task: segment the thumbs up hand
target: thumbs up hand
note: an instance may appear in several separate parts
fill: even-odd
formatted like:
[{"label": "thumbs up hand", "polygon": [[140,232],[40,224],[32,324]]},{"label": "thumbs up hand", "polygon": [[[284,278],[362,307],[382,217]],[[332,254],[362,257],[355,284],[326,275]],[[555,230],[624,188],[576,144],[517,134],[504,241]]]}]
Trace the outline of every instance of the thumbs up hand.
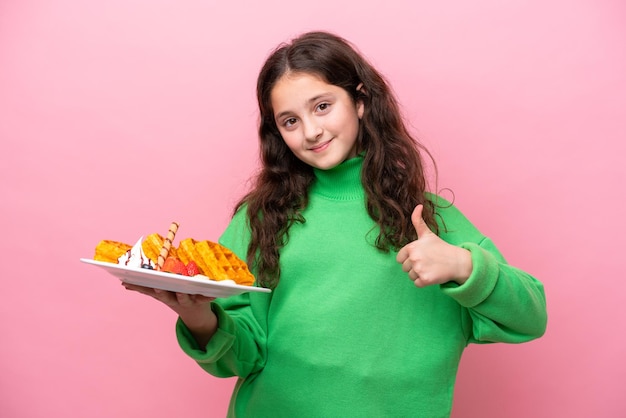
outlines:
[{"label": "thumbs up hand", "polygon": [[423,205],[419,204],[415,209],[411,218],[417,234],[418,239],[406,245],[399,251],[396,259],[402,266],[403,271],[407,272],[410,279],[419,287],[437,284],[442,284],[453,280],[462,285],[468,279],[472,271],[471,253],[467,250],[447,243],[432,232],[422,217]]}]

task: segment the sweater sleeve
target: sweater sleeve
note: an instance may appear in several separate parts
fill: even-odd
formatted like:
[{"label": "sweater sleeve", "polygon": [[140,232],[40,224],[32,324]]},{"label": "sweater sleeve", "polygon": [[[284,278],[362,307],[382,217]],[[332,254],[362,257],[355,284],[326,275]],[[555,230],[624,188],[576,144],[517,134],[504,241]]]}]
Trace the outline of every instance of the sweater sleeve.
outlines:
[{"label": "sweater sleeve", "polygon": [[442,291],[457,301],[466,311],[465,319],[470,322],[469,327],[471,333],[468,337],[468,342],[479,343],[501,342],[512,343],[526,342],[541,336],[545,333],[547,322],[546,300],[542,283],[526,272],[509,264],[491,240],[482,234],[453,205],[449,204],[439,213],[442,217],[445,231],[441,234],[442,238],[453,245],[457,245],[470,251],[473,265],[473,270],[468,280],[462,285],[452,282],[441,285]]},{"label": "sweater sleeve", "polygon": [[[199,347],[191,333],[184,323],[179,319],[176,325],[176,333],[179,344],[183,351],[194,360],[206,371],[217,377],[229,377],[233,376],[246,377],[261,370],[264,366],[266,358],[266,313],[272,295],[265,293],[245,293],[243,294],[214,300],[210,306],[218,318],[218,330],[205,347]],[[226,246],[241,258],[245,259],[249,233],[246,228],[245,211],[239,211],[220,238],[220,243]]]},{"label": "sweater sleeve", "polygon": [[233,376],[246,377],[261,370],[265,364],[266,352],[266,343],[265,332],[255,317],[249,301],[249,293],[213,301],[212,308],[218,318],[218,330],[205,347],[198,346],[192,334],[180,319],[176,323],[176,332],[179,344],[183,351],[194,360],[206,371],[217,377],[229,377]]},{"label": "sweater sleeve", "polygon": [[464,284],[448,283],[442,286],[443,292],[453,298],[462,306],[467,309],[471,320],[471,334],[468,342],[481,343],[497,342],[516,343],[526,342],[544,335],[547,322],[546,303],[543,285],[529,274],[506,263],[490,239],[486,238],[480,244],[467,242],[460,245],[470,251],[473,264],[473,272]]}]

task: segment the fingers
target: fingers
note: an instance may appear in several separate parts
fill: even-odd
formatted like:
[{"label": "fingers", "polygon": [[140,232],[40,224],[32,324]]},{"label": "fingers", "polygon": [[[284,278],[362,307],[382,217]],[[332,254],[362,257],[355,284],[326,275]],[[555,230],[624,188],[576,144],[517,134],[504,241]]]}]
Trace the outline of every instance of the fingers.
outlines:
[{"label": "fingers", "polygon": [[[425,222],[422,217],[423,209],[423,205],[419,203],[415,208],[412,214],[411,219],[414,227],[417,233],[418,239],[426,235],[433,233]],[[404,263],[409,256],[410,251],[409,244],[404,247],[400,249],[395,260],[399,263]]]},{"label": "fingers", "polygon": [[419,288],[423,288],[429,285],[428,284],[428,283],[424,281],[420,278],[419,277],[413,281],[415,286]]},{"label": "fingers", "polygon": [[186,307],[209,302],[216,298],[199,295],[193,295],[182,293],[177,293],[164,290],[135,285],[124,282],[123,281],[122,284],[127,290],[135,291],[150,296],[171,307],[177,306]]},{"label": "fingers", "polygon": [[164,290],[146,287],[132,284],[124,282],[121,284],[128,290],[135,291],[145,295],[150,296],[164,303],[169,306],[172,306],[178,303],[176,294]]},{"label": "fingers", "polygon": [[121,282],[122,286],[126,288],[128,290],[134,291],[150,296],[154,297],[155,295],[155,289],[137,285],[135,285],[125,282]]},{"label": "fingers", "polygon": [[397,255],[396,260],[398,263],[403,264],[406,260],[408,257],[408,250],[406,249],[406,245],[405,247],[401,248]]},{"label": "fingers", "polygon": [[186,307],[198,304],[209,302],[216,298],[194,294],[196,295],[181,293],[175,293],[176,300],[180,306]]},{"label": "fingers", "polygon": [[423,205],[417,205],[412,214],[411,219],[417,233],[418,239],[423,236],[428,234],[432,234],[432,232],[424,220],[422,216],[423,210]]},{"label": "fingers", "polygon": [[411,220],[417,234],[418,240],[410,243],[400,249],[396,257],[396,261],[402,265],[402,270],[407,273],[410,279],[419,287],[425,287],[427,283],[420,275],[417,271],[422,271],[425,267],[426,256],[428,253],[427,248],[432,245],[433,239],[422,240],[423,238],[434,234],[424,220],[422,216],[424,207],[421,203],[415,207],[411,216]]},{"label": "fingers", "polygon": [[420,288],[428,286],[428,282],[422,278],[419,274],[412,269],[408,271],[408,274],[409,278],[413,281],[415,286]]},{"label": "fingers", "polygon": [[[183,305],[179,302],[179,298],[177,293],[172,292],[160,289],[154,289],[154,298],[162,302],[168,306],[173,307],[177,305]],[[189,305],[187,298],[184,298],[185,302]]]}]

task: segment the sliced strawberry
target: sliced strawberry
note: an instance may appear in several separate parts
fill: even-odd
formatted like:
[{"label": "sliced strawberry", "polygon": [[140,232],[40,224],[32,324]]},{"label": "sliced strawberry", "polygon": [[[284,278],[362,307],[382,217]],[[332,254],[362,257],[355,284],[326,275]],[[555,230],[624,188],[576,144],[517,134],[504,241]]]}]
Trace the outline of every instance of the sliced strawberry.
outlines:
[{"label": "sliced strawberry", "polygon": [[161,270],[161,271],[168,272],[176,274],[187,275],[187,270],[184,263],[177,258],[172,256],[168,256],[165,261]]},{"label": "sliced strawberry", "polygon": [[186,267],[188,276],[193,276],[201,274],[199,268],[196,263],[192,260],[186,265]]}]

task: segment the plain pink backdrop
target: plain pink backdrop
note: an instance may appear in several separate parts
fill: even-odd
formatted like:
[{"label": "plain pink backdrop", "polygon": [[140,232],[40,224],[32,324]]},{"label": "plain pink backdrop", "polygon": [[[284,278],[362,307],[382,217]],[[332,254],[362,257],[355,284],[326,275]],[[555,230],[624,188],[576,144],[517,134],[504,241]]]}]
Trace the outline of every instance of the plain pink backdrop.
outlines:
[{"label": "plain pink backdrop", "polygon": [[127,0],[88,2],[76,0],[0,0],[0,154],[3,281],[0,309],[0,417],[221,417],[225,413],[233,379],[221,380],[205,374],[178,349],[173,330],[175,316],[166,308],[142,296],[124,291],[116,279],[77,260],[91,256],[99,239],[133,242],[144,233],[165,232],[172,219],[181,222],[179,236],[216,240],[257,164],[255,78],[264,58],[276,44],[308,29],[334,30],[352,41],[390,80],[417,135],[432,150],[440,167],[439,188],[452,187],[458,207],[501,248],[510,262],[529,271],[545,282],[550,320],[546,337],[524,345],[470,346],[461,363],[453,417],[626,417],[623,395],[626,376],[626,283],[623,279],[624,234],[626,111],[626,7],[621,0],[553,1],[348,1],[282,2]]}]

